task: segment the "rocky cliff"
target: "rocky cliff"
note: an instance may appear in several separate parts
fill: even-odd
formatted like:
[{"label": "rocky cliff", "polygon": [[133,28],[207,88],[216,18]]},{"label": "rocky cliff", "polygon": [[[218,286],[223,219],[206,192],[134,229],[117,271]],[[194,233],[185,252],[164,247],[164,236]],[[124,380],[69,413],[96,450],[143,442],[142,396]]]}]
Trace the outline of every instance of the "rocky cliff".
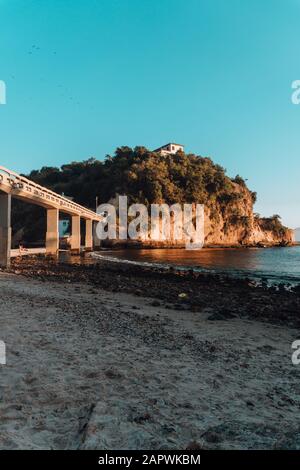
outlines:
[{"label": "rocky cliff", "polygon": [[232,182],[232,197],[225,203],[223,201],[207,207],[205,221],[205,240],[206,244],[229,245],[287,245],[293,243],[293,231],[283,226],[282,225],[278,216],[274,216],[269,218],[263,218],[253,212],[253,193],[243,184]]},{"label": "rocky cliff", "polygon": [[[282,246],[291,244],[294,239],[294,231],[283,226],[278,215],[267,217],[261,217],[254,212],[253,208],[257,195],[248,188],[243,178],[237,176],[233,179],[227,176],[223,168],[213,163],[211,159],[179,152],[175,155],[162,156],[144,150],[136,149],[130,155],[131,159],[129,171],[125,173],[121,186],[125,194],[129,194],[133,202],[144,202],[147,206],[151,203],[166,203],[170,205],[176,203],[194,202],[203,204],[205,209],[205,219],[204,228],[206,245],[237,246]],[[181,246],[185,244],[184,240],[173,240],[163,241],[153,240],[149,229],[148,240],[138,241],[144,246],[164,247]],[[120,149],[116,157],[119,158],[125,150]],[[117,202],[116,193],[111,201]],[[130,246],[136,242],[129,241]]]},{"label": "rocky cliff", "polygon": [[[294,240],[294,231],[282,226],[278,215],[268,218],[263,218],[253,212],[253,193],[243,184],[231,182],[232,188],[230,200],[225,200],[210,202],[204,206],[204,224],[205,246],[284,246],[292,244]],[[185,239],[174,240],[174,217],[172,213],[170,219],[171,224],[170,236],[167,240],[163,241],[162,230],[162,226],[161,222],[158,238],[153,238],[151,234],[151,222],[150,211],[148,211],[149,215],[149,228],[147,232],[146,238],[135,240],[122,241],[116,240],[112,242],[107,240],[103,245],[116,247],[121,245],[126,246],[163,247],[178,247],[185,246]],[[110,199],[109,203],[114,205],[118,214],[118,194],[115,197]]]},{"label": "rocky cliff", "polygon": [[[117,194],[128,195],[128,203],[144,203],[148,208],[154,203],[176,204],[195,203],[203,204],[205,208],[205,244],[210,245],[285,245],[293,242],[293,232],[282,225],[277,215],[267,218],[261,217],[253,212],[253,206],[256,200],[256,193],[252,192],[241,177],[230,178],[222,167],[214,163],[210,158],[178,152],[174,155],[162,155],[142,147],[131,148],[122,147],[116,149],[114,156],[109,156],[103,161],[93,159],[64,165],[60,168],[44,167],[38,171],[33,171],[28,177],[36,182],[53,190],[73,197],[75,201],[94,210],[96,197],[99,202],[105,202],[115,198]],[[43,209],[15,203],[13,210],[13,228],[15,233],[20,229],[24,230],[24,241],[40,240],[45,231],[45,215]],[[180,241],[159,242],[152,239],[149,233],[149,240],[143,244],[158,246],[172,246],[183,245]]]}]

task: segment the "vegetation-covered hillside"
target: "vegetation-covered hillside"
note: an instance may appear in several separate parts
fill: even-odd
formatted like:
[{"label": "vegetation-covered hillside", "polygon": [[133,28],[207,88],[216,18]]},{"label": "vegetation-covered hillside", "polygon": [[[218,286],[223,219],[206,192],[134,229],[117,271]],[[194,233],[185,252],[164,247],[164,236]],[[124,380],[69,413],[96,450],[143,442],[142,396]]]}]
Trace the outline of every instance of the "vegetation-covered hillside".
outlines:
[{"label": "vegetation-covered hillside", "polygon": [[[76,162],[64,165],[60,168],[46,167],[30,172],[28,178],[59,193],[74,197],[75,201],[94,210],[97,196],[99,202],[106,202],[117,194],[127,194],[131,202],[139,202],[148,205],[152,203],[201,203],[205,204],[206,222],[206,241],[210,243],[233,244],[239,243],[274,242],[288,242],[290,237],[289,231],[281,225],[278,216],[262,219],[253,214],[253,204],[256,200],[256,193],[250,191],[241,177],[229,178],[222,167],[213,163],[211,159],[181,152],[174,155],[162,156],[143,147],[132,148],[122,147],[117,149],[113,157],[107,156],[104,162],[92,159],[80,163]],[[40,239],[44,236],[45,216],[43,209],[30,207],[20,203],[14,203],[13,226],[14,232],[24,226],[24,240]]]}]

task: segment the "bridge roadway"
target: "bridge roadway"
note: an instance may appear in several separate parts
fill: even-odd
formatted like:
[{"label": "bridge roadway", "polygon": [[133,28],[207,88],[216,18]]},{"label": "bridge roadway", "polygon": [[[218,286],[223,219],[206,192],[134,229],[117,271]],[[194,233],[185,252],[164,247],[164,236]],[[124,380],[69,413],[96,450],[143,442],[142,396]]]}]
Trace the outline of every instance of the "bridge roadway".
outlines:
[{"label": "bridge roadway", "polygon": [[65,213],[71,216],[72,221],[71,246],[72,252],[77,253],[80,251],[80,243],[81,239],[80,226],[80,222],[81,218],[85,220],[85,250],[93,250],[93,223],[99,222],[102,218],[98,214],[72,201],[67,198],[39,185],[20,175],[0,165],[0,266],[6,267],[10,265],[11,247],[11,197],[16,198],[32,204],[35,204],[45,208],[47,212],[46,249],[46,254],[57,254],[59,247],[59,212]]}]

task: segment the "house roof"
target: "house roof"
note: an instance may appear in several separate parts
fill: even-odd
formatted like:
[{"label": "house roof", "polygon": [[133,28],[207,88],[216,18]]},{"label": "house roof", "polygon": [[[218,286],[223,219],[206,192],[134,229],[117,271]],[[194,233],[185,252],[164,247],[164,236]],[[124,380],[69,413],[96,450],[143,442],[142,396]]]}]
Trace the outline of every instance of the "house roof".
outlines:
[{"label": "house roof", "polygon": [[183,147],[185,146],[183,144],[173,143],[175,142],[170,142],[166,144],[165,144],[162,146],[154,150],[153,151],[155,152],[159,150],[163,149],[169,145],[175,145]]}]

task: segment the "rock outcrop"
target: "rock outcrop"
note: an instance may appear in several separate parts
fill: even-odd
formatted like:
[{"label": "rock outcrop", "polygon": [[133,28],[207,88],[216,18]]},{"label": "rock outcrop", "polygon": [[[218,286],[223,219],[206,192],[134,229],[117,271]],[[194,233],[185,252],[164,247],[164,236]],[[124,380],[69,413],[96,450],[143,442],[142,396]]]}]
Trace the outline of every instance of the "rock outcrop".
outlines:
[{"label": "rock outcrop", "polygon": [[[170,206],[174,204],[203,204],[205,208],[205,244],[210,245],[230,246],[235,245],[286,245],[292,243],[294,232],[286,228],[281,224],[279,216],[275,215],[269,218],[263,218],[253,212],[253,206],[256,200],[256,194],[247,187],[245,180],[238,175],[234,178],[230,178],[224,169],[209,158],[180,151],[173,155],[162,155],[158,152],[153,152],[143,147],[122,147],[116,149],[115,155],[109,156],[103,161],[92,159],[83,162],[64,165],[60,168],[44,167],[39,171],[33,171],[28,177],[34,181],[57,192],[71,195],[80,204],[94,209],[96,200],[100,202],[114,201],[117,194],[127,195],[129,204],[136,203],[144,204],[150,213],[150,204],[166,204]],[[18,201],[13,206],[13,233],[24,228],[24,241],[37,241],[45,231],[45,211],[40,208],[25,207]],[[155,246],[181,246],[185,241],[170,239],[164,241],[154,240],[149,232],[147,241],[130,241],[130,243]],[[109,244],[116,244],[113,240]]]},{"label": "rock outcrop", "polygon": [[[281,223],[278,215],[268,218],[263,218],[253,212],[253,194],[245,185],[231,181],[231,188],[230,197],[212,201],[208,200],[207,206],[204,203],[204,224],[205,246],[286,246],[294,243],[294,231],[285,227]],[[174,232],[174,218],[171,213],[171,223],[170,238],[164,241],[160,230],[159,237],[155,239],[151,237],[151,223],[149,215],[149,228],[146,241],[145,239],[121,241],[120,240],[106,241],[104,245],[117,247],[118,246],[137,246],[158,248],[163,247],[168,248],[185,246],[185,239],[175,240],[173,236]],[[118,194],[115,197],[110,199],[109,203],[115,206],[118,212]]]},{"label": "rock outcrop", "polygon": [[233,188],[233,198],[225,204],[222,202],[217,204],[213,207],[208,207],[206,211],[205,224],[205,243],[211,245],[243,245],[247,246],[258,245],[288,245],[292,243],[294,239],[293,231],[283,226],[280,221],[278,216],[274,216],[269,218],[263,218],[253,212],[253,194],[246,186],[232,182]]}]

